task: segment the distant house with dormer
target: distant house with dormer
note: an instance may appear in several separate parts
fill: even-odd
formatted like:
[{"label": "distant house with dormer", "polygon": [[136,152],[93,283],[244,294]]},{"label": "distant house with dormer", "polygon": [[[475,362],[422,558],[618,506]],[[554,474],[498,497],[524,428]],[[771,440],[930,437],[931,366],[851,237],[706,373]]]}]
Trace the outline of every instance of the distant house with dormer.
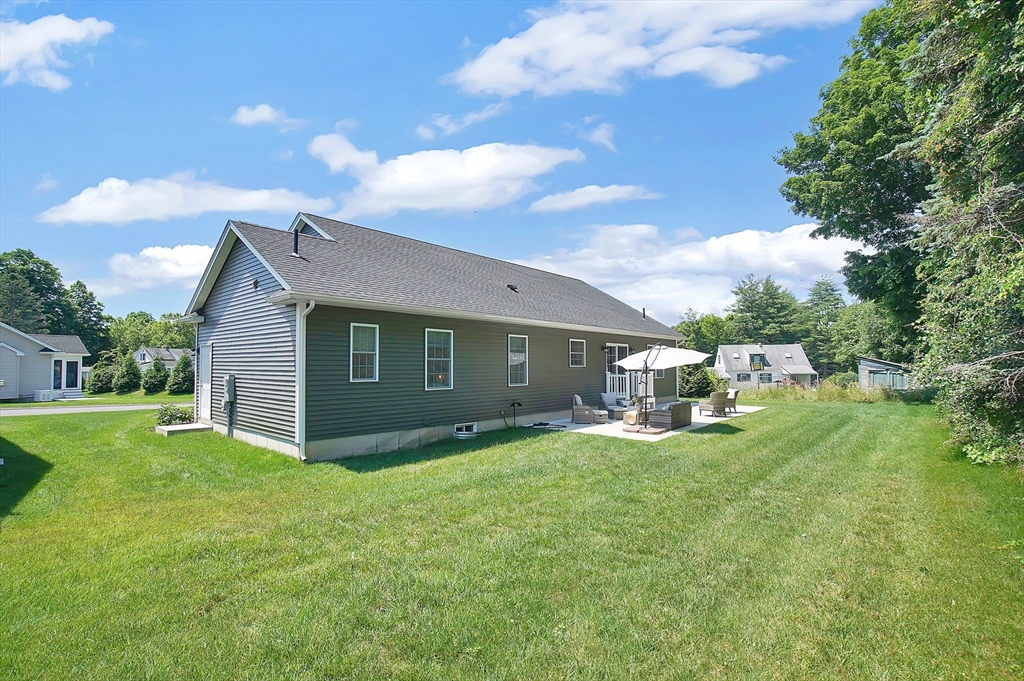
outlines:
[{"label": "distant house with dormer", "polygon": [[718,347],[714,369],[719,376],[729,379],[730,386],[736,388],[759,388],[763,386],[793,382],[809,386],[817,381],[818,374],[811,366],[801,344],[766,345],[762,344],[746,344],[742,345],[722,345]]},{"label": "distant house with dormer", "polygon": [[187,354],[190,358],[194,359],[194,350],[185,348],[153,347],[142,347],[133,353],[133,358],[139,366],[141,371],[144,372],[150,367],[158,356],[162,359],[166,368],[170,371],[176,365],[181,356]]}]

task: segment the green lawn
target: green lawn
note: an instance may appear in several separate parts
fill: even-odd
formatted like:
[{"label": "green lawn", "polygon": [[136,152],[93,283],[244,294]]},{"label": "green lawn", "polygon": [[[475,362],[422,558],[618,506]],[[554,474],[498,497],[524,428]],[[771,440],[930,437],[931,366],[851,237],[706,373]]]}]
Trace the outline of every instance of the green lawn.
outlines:
[{"label": "green lawn", "polygon": [[141,390],[136,392],[123,394],[109,393],[92,394],[86,391],[84,400],[78,400],[43,402],[0,402],[0,409],[7,408],[18,408],[31,407],[35,408],[81,406],[109,405],[150,404],[176,404],[191,403],[193,399],[193,394],[170,394],[166,392],[147,394]]},{"label": "green lawn", "polygon": [[5,418],[0,424],[5,465],[0,471],[0,662],[6,679],[592,679],[621,678],[1022,679],[1024,668],[1024,478],[1018,470],[974,467],[942,443],[946,434],[929,406],[807,403],[778,404],[751,415],[653,444],[568,433],[507,431],[397,455],[310,466],[209,433],[163,438],[147,431],[152,414],[128,413]]}]

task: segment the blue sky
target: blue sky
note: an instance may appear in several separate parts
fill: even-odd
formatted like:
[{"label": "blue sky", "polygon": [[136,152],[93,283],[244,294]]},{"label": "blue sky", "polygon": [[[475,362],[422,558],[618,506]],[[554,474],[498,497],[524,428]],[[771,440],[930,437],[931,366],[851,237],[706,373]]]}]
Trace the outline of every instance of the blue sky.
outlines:
[{"label": "blue sky", "polygon": [[0,249],[28,248],[59,266],[67,282],[83,279],[113,313],[182,311],[227,219],[237,218],[284,229],[298,211],[337,216],[357,224],[577,276],[672,324],[687,307],[717,312],[729,303],[732,284],[747,273],[775,276],[801,296],[819,275],[834,273],[852,242],[811,240],[808,220],[792,214],[777,189],[786,176],[771,158],[818,109],[818,90],[836,76],[840,59],[870,2],[758,2],[578,4],[506,3],[3,3],[0,66]]}]

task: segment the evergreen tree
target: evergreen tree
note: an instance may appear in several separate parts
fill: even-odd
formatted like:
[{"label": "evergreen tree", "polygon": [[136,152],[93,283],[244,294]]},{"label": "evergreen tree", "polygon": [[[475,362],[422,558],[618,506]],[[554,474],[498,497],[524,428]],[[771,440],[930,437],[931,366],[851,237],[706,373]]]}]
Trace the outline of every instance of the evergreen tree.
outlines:
[{"label": "evergreen tree", "polygon": [[82,281],[76,281],[69,288],[67,293],[74,312],[74,322],[73,333],[79,336],[91,355],[85,359],[86,363],[94,362],[101,352],[109,349],[109,334],[108,330],[110,318],[104,314],[104,306],[86,286]]},{"label": "evergreen tree", "polygon": [[834,327],[846,304],[838,287],[832,279],[825,277],[817,280],[811,290],[807,299],[802,304],[808,313],[811,326],[810,331],[804,342],[804,348],[813,367],[818,370],[819,376],[823,378],[836,371]]},{"label": "evergreen tree", "polygon": [[141,372],[132,355],[128,354],[121,357],[120,361],[113,380],[112,386],[115,391],[119,393],[125,393],[137,391],[141,386],[142,376]]},{"label": "evergreen tree", "polygon": [[168,382],[169,373],[162,358],[156,357],[150,366],[142,376],[142,386],[146,393],[153,393],[160,392],[164,390]]},{"label": "evergreen tree", "polygon": [[184,354],[180,358],[172,370],[166,388],[168,392],[173,394],[194,393],[194,365],[191,358],[188,354]]},{"label": "evergreen tree", "polygon": [[94,365],[85,389],[91,393],[110,393],[113,389],[113,382],[115,374],[115,368],[109,365]]},{"label": "evergreen tree", "polygon": [[75,334],[75,313],[67,291],[63,284],[59,270],[50,263],[36,256],[31,250],[17,249],[0,254],[0,273],[16,273],[26,280],[39,299],[42,309],[46,327],[49,333],[58,334]]},{"label": "evergreen tree", "polygon": [[47,333],[46,316],[42,306],[41,300],[24,277],[16,272],[10,271],[0,271],[0,320],[26,333]]},{"label": "evergreen tree", "polygon": [[791,292],[783,288],[769,276],[759,280],[751,274],[744,278],[732,292],[736,297],[735,303],[728,307],[737,342],[744,343],[784,344],[800,342],[807,331],[807,321],[804,312]]}]

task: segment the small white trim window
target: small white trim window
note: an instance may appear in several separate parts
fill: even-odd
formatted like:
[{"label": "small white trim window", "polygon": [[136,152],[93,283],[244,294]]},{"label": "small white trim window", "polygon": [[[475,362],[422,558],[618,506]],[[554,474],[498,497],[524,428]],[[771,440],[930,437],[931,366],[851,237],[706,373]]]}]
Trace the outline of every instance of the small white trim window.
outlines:
[{"label": "small white trim window", "polygon": [[569,366],[573,368],[586,368],[586,341],[583,339],[569,339]]},{"label": "small white trim window", "polygon": [[742,383],[751,382],[751,373],[738,373],[736,380],[738,383]]},{"label": "small white trim window", "polygon": [[528,336],[522,335],[508,334],[508,386],[528,386]]},{"label": "small white trim window", "polygon": [[769,384],[773,382],[771,373],[759,373],[759,384]]},{"label": "small white trim window", "polygon": [[[655,379],[661,379],[665,378],[665,369],[655,369],[653,373]],[[647,344],[647,349],[649,350],[656,346],[653,344]]]},{"label": "small white trim window", "polygon": [[453,330],[425,328],[425,390],[445,390],[453,388]]},{"label": "small white trim window", "polygon": [[350,382],[374,382],[378,381],[379,325],[356,323],[350,323]]}]

